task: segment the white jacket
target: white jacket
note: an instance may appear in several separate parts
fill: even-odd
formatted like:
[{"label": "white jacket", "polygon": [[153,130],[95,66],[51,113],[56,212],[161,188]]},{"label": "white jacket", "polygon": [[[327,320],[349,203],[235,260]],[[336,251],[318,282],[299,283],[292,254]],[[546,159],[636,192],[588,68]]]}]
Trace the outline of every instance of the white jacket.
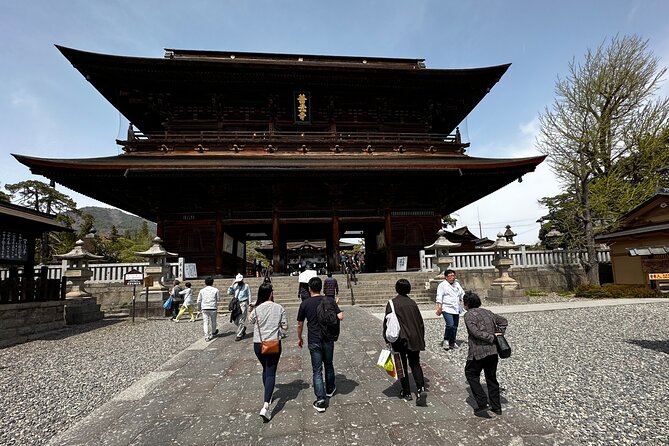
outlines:
[{"label": "white jacket", "polygon": [[217,310],[218,304],[220,298],[218,289],[212,286],[206,286],[198,293],[197,303],[200,304],[200,310]]}]

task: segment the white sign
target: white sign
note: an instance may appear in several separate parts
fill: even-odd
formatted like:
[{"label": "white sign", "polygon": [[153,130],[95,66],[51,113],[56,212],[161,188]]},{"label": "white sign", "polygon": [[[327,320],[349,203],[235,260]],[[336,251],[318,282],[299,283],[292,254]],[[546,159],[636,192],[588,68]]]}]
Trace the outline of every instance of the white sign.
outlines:
[{"label": "white sign", "polygon": [[191,279],[196,278],[199,276],[197,274],[196,263],[185,263],[184,266],[184,278],[187,279]]},{"label": "white sign", "polygon": [[129,272],[124,275],[124,283],[127,285],[139,285],[143,284],[144,274],[135,270]]},{"label": "white sign", "polygon": [[408,256],[398,256],[396,262],[396,271],[406,271],[407,269]]}]

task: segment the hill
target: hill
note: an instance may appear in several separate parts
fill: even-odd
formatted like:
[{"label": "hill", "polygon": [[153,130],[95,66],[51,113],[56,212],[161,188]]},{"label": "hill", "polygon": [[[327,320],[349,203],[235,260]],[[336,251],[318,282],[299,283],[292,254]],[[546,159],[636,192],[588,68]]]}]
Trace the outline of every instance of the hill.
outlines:
[{"label": "hill", "polygon": [[[110,234],[112,226],[115,226],[120,234],[124,234],[128,230],[135,233],[141,226],[143,221],[147,221],[150,234],[155,234],[157,227],[155,223],[113,208],[106,208],[89,206],[80,208],[81,214],[89,214],[93,216],[95,220],[94,225],[99,234]],[[80,217],[75,217],[75,222],[74,227],[76,228],[80,225],[81,221]]]}]

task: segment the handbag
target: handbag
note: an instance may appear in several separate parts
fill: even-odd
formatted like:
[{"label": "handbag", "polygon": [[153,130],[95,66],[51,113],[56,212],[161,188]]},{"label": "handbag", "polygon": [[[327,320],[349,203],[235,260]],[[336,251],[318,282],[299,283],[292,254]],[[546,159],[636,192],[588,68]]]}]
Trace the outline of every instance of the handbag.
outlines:
[{"label": "handbag", "polygon": [[392,377],[396,377],[395,365],[393,359],[393,355],[390,349],[382,349],[380,354],[377,360],[376,366],[381,369],[385,370],[388,375]]},{"label": "handbag", "polygon": [[508,342],[503,334],[495,334],[495,342],[497,349],[499,357],[503,359],[510,358],[512,350]]},{"label": "handbag", "polygon": [[259,318],[257,312],[257,307],[256,309],[256,323],[258,327],[258,331],[259,337],[261,341],[261,354],[264,355],[278,354],[280,350],[280,341],[277,336],[277,339],[265,340],[262,339],[261,331],[259,323]]},{"label": "handbag", "polygon": [[388,342],[392,343],[396,342],[399,338],[400,332],[400,327],[399,323],[394,307],[392,299],[389,302],[391,312],[385,316],[386,322],[386,326],[385,337]]},{"label": "handbag", "polygon": [[167,310],[171,309],[173,304],[173,297],[170,295],[167,299],[163,304],[163,308]]}]

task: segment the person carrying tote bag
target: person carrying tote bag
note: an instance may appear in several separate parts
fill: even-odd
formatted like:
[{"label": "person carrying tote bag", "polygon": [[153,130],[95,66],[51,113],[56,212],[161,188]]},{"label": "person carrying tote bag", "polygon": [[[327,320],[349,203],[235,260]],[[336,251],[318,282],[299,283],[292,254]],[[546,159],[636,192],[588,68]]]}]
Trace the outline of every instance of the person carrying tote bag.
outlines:
[{"label": "person carrying tote bag", "polygon": [[284,308],[280,305],[273,302],[273,289],[271,283],[264,283],[259,287],[257,300],[249,319],[250,323],[255,325],[253,338],[255,354],[262,366],[262,380],[264,388],[264,397],[263,406],[259,414],[266,423],[271,419],[271,412],[270,405],[275,384],[277,369],[281,353],[281,334],[287,330],[287,320]]},{"label": "person carrying tote bag", "polygon": [[[467,311],[464,316],[465,323],[469,336],[469,342],[468,355],[465,367],[465,375],[470,387],[472,394],[476,401],[475,414],[480,415],[489,409],[498,415],[502,415],[502,410],[498,383],[496,374],[498,362],[497,334],[503,334],[508,324],[507,319],[488,310],[480,307],[481,303],[479,296],[473,293],[466,293],[463,299],[464,306]],[[484,373],[488,391],[487,397],[480,383],[481,370]]]}]

